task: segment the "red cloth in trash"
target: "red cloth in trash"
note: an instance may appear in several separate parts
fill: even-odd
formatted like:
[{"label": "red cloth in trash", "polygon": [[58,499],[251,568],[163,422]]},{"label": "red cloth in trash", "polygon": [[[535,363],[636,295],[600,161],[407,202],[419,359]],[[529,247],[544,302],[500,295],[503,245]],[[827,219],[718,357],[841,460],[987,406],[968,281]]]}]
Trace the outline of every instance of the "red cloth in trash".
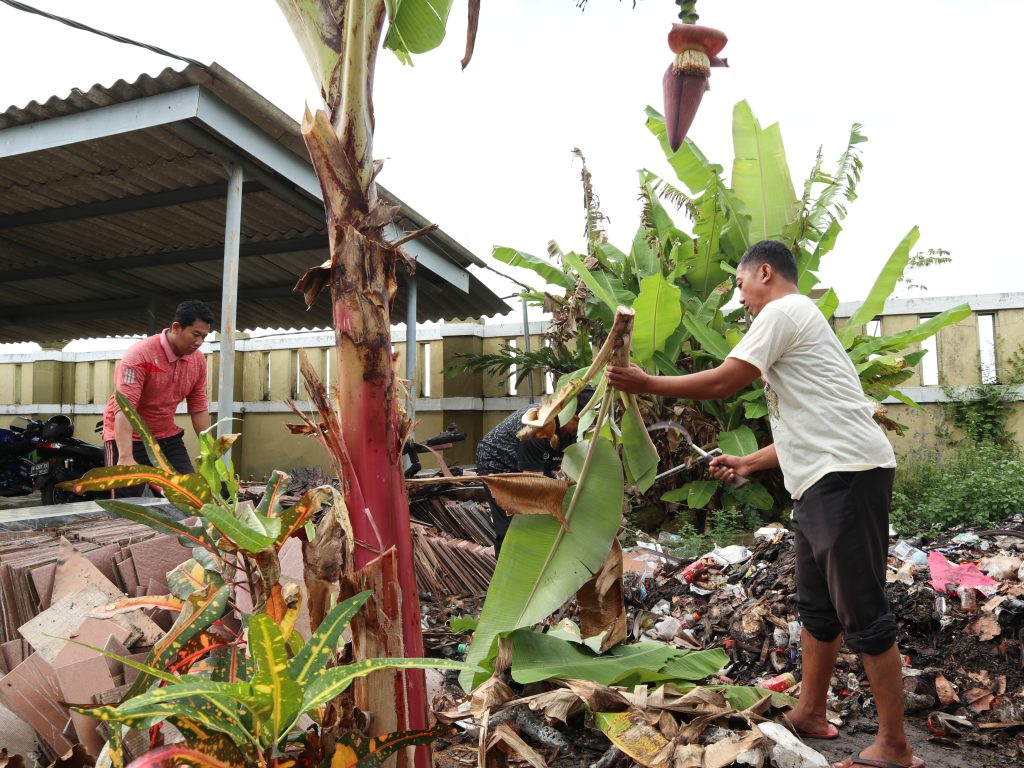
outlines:
[{"label": "red cloth in trash", "polygon": [[991,591],[982,588],[995,587],[998,582],[980,571],[974,563],[953,564],[941,553],[932,551],[928,555],[928,563],[931,577],[930,584],[937,592],[945,593],[948,585],[977,588],[984,592]]}]

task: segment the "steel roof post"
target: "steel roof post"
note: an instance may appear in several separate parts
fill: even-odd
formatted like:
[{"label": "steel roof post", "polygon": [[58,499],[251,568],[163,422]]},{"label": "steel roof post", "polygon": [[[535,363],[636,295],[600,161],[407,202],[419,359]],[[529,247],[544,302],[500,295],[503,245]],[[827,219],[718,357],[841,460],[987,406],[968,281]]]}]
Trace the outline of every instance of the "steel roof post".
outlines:
[{"label": "steel roof post", "polygon": [[[234,357],[237,307],[241,217],[243,194],[244,171],[241,164],[231,164],[227,188],[221,309],[220,358],[218,384],[218,420],[217,437],[232,433],[233,427],[230,419],[234,414]],[[231,455],[226,453],[225,460]]]},{"label": "steel roof post", "polygon": [[[417,278],[415,274],[410,274],[406,287],[406,378],[409,382],[408,387],[409,400],[407,413],[410,421],[415,422],[415,408],[418,389],[416,376],[417,372]],[[425,376],[429,375],[429,371],[425,371]],[[411,439],[414,434],[409,434]]]}]

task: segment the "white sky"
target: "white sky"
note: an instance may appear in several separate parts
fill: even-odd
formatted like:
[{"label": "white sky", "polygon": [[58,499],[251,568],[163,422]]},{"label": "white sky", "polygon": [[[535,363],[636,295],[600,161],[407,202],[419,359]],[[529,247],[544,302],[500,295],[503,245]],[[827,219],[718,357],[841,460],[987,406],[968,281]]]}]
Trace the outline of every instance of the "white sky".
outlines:
[{"label": "white sky", "polygon": [[[917,249],[945,247],[955,262],[920,275],[932,296],[1023,290],[1020,239],[1010,225],[1019,214],[1018,186],[1024,164],[1020,150],[1020,31],[1024,26],[1024,4],[1018,0],[861,0],[853,4],[822,0],[700,0],[701,21],[727,32],[730,69],[717,69],[690,134],[710,159],[731,168],[731,110],[745,97],[764,126],[780,121],[795,183],[799,187],[821,143],[830,168],[855,120],[865,125],[864,179],[836,250],[828,257],[822,277],[846,301],[862,300],[882,264],[912,224],[923,230]],[[376,156],[386,160],[381,182],[484,259],[499,244],[542,255],[550,238],[567,250],[583,248],[580,167],[569,152],[577,146],[585,153],[615,243],[627,251],[638,222],[636,169],[644,167],[673,178],[659,147],[644,125],[644,107],[661,107],[661,76],[671,59],[665,36],[678,8],[668,0],[591,0],[582,12],[573,0],[494,0],[484,3],[475,56],[467,72],[460,71],[467,8],[456,1],[445,44],[408,68],[382,50],[376,78]],[[318,93],[300,51],[273,0],[182,0],[160,4],[135,0],[31,0],[43,9],[226,68],[298,119],[306,100],[315,105]],[[182,63],[56,24],[0,4],[0,109],[138,76]],[[494,284],[501,296],[515,288]],[[536,285],[532,272],[517,276]]]}]

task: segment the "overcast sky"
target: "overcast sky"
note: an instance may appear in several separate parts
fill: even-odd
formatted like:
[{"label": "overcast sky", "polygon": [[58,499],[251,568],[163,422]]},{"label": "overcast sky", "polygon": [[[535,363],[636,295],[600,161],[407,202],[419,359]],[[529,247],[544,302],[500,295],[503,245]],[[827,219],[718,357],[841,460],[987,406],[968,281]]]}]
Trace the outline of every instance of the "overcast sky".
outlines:
[{"label": "overcast sky", "polygon": [[[829,165],[843,148],[853,121],[865,124],[864,179],[836,250],[827,258],[822,277],[844,301],[862,300],[883,262],[913,224],[921,226],[919,248],[940,247],[951,250],[954,263],[922,274],[932,296],[1024,290],[1020,239],[1012,225],[1019,215],[1018,189],[1024,162],[1020,148],[1020,31],[1024,26],[1024,4],[1018,0],[863,0],[843,3],[826,0],[700,0],[701,22],[726,31],[729,69],[716,69],[690,136],[712,160],[731,168],[731,114],[734,103],[747,98],[763,126],[780,121],[794,182],[799,186],[823,144]],[[574,146],[585,152],[614,243],[627,250],[638,224],[637,168],[672,174],[644,121],[645,106],[661,107],[661,77],[671,58],[665,39],[678,7],[667,0],[590,0],[582,12],[573,0],[492,0],[484,1],[476,52],[468,71],[460,71],[465,29],[466,3],[456,0],[445,45],[405,68],[388,52],[382,52],[376,79],[376,156],[386,161],[380,182],[480,256],[488,259],[493,245],[508,245],[541,255],[552,238],[566,250],[584,247],[579,163],[570,156]],[[317,88],[274,0],[181,0],[161,4],[139,0],[30,0],[41,8],[205,62],[216,61],[298,119],[306,101],[316,105]],[[182,63],[56,24],[0,5],[0,109],[138,76]]]}]

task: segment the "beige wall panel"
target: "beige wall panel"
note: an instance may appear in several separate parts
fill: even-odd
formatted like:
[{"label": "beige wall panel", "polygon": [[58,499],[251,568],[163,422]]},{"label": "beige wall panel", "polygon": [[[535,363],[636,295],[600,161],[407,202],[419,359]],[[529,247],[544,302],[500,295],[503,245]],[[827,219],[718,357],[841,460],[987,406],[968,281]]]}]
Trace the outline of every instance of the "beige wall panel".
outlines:
[{"label": "beige wall panel", "polygon": [[274,350],[269,353],[270,383],[268,400],[279,401],[288,398],[293,398],[296,379],[296,359],[295,350]]},{"label": "beige wall panel", "polygon": [[92,393],[92,402],[96,404],[105,404],[112,393],[114,388],[113,379],[114,370],[117,361],[113,360],[96,360],[93,366],[92,373],[93,380]]},{"label": "beige wall panel", "polygon": [[12,405],[17,404],[17,394],[20,383],[20,372],[17,365],[12,363],[4,363],[0,365],[0,405]]},{"label": "beige wall panel", "polygon": [[1009,382],[1014,378],[1011,363],[1015,354],[1019,363],[1024,364],[1024,308],[998,311],[995,318],[996,358],[999,380]]},{"label": "beige wall panel", "polygon": [[960,322],[940,330],[938,341],[939,365],[940,375],[945,383],[954,386],[972,386],[980,383],[980,366],[978,328],[977,317],[973,314]]},{"label": "beige wall panel", "polygon": [[[919,323],[919,318],[915,315],[895,315],[883,317],[881,321],[881,332],[884,337],[915,328]],[[902,386],[921,386],[920,363],[914,373]],[[909,345],[904,351],[904,355],[921,349],[919,344]]]},{"label": "beige wall panel", "polygon": [[[470,336],[447,337],[443,342],[436,342],[441,345],[440,351],[431,350],[432,360],[432,367],[437,366],[438,370],[456,365],[460,362],[456,356],[462,354],[478,354],[489,349],[485,343],[493,340]],[[432,392],[433,396],[456,397],[475,397],[488,396],[488,392],[482,375],[466,371],[444,379],[443,384],[439,384],[439,392]],[[491,351],[497,351],[496,343]],[[438,366],[435,360],[439,360],[442,364]]]},{"label": "beige wall panel", "polygon": [[52,360],[38,360],[30,364],[33,370],[32,403],[60,403],[62,399],[62,372],[63,366],[60,361]]},{"label": "beige wall panel", "polygon": [[[481,381],[482,397],[503,397],[508,396],[509,390],[509,384],[504,376],[498,376],[490,374],[481,374]],[[503,338],[494,337],[490,337],[481,340],[481,352],[485,354],[495,354],[499,352],[501,345],[507,341]]]},{"label": "beige wall panel", "polygon": [[241,437],[239,441],[243,456],[236,468],[242,479],[264,480],[275,468],[287,472],[294,468],[319,466],[329,473],[331,464],[319,442],[311,437],[291,435],[285,424],[296,422],[296,417],[289,413],[249,413],[245,415]]},{"label": "beige wall panel", "polygon": [[241,373],[242,387],[241,399],[244,401],[253,402],[261,401],[267,398],[266,384],[267,376],[267,353],[262,351],[250,351],[242,355]]},{"label": "beige wall panel", "polygon": [[20,379],[19,390],[19,399],[21,404],[29,405],[39,401],[33,401],[34,371],[34,363],[27,363],[19,366],[19,375]]}]

